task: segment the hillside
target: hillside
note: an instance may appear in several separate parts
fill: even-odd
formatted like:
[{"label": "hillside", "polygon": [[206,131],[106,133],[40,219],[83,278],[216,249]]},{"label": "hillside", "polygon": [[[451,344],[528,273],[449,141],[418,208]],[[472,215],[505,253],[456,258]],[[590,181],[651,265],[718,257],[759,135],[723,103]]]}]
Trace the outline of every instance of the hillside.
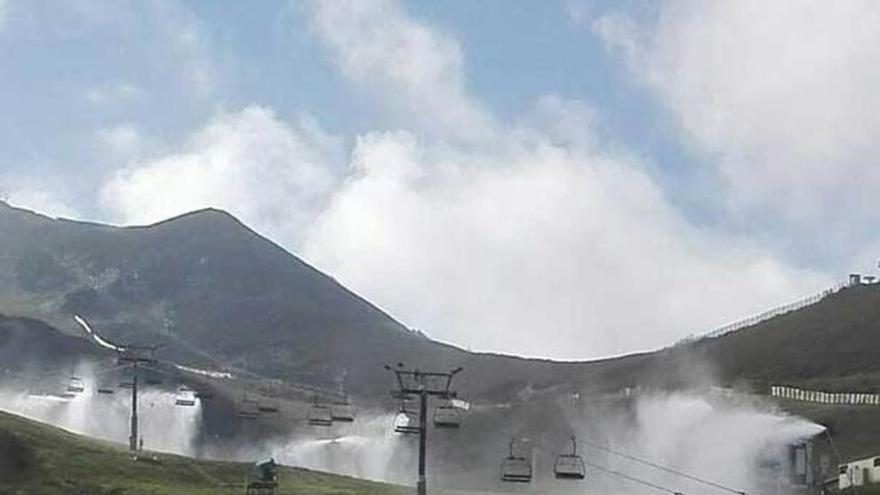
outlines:
[{"label": "hillside", "polygon": [[[140,460],[134,460],[124,446],[85,438],[60,429],[0,411],[0,493],[13,493],[21,495],[111,494],[118,495],[152,494],[187,495],[230,493],[229,485],[241,484],[251,471],[253,465],[242,463],[206,461],[165,454],[146,452],[139,454]],[[284,467],[279,472],[280,494],[306,493],[323,494],[351,494],[378,495],[403,493],[403,488],[296,468]]]},{"label": "hillside", "polygon": [[167,358],[201,365],[238,367],[276,376],[296,376],[301,380],[323,383],[332,382],[344,374],[327,352],[343,353],[392,340],[404,343],[421,340],[376,308],[274,244],[254,233],[228,214],[208,209],[148,227],[122,228],[52,219],[0,203],[0,306],[3,313],[38,318],[72,334],[79,332],[70,318],[75,312],[85,315],[110,338],[125,342],[167,342]]},{"label": "hillside", "polygon": [[93,359],[102,354],[99,349],[87,340],[64,334],[44,322],[30,318],[12,317],[0,314],[0,361],[3,365],[2,372],[9,373],[23,372],[28,367],[52,366],[60,368],[70,368],[83,359]]},{"label": "hillside", "polygon": [[780,383],[838,390],[880,391],[880,284],[849,287],[829,296],[815,304],[724,336],[696,342],[684,352],[700,354],[717,368],[721,379],[728,382],[743,380],[758,384]]},{"label": "hillside", "polygon": [[[82,335],[71,316],[78,312],[110,339],[125,342],[165,342],[162,358],[200,367],[228,368],[296,382],[346,389],[360,395],[386,394],[390,379],[382,365],[402,361],[438,368],[467,367],[458,384],[468,394],[504,398],[527,386],[540,388],[566,382],[603,381],[608,374],[617,375],[621,362],[562,363],[469,352],[430,340],[413,332],[333,280],[240,223],[225,212],[207,209],[145,227],[118,227],[54,219],[0,203],[0,305],[0,313],[41,320],[69,334]],[[625,368],[642,361],[639,356],[625,360]]]},{"label": "hillside", "polygon": [[[627,406],[605,401],[627,387],[674,389],[723,385],[765,393],[770,383],[835,390],[878,391],[880,284],[849,287],[807,307],[716,338],[705,339],[652,352],[587,362],[560,362],[464,351],[414,333],[347,289],[221,211],[204,210],[146,227],[115,227],[49,218],[0,204],[0,312],[12,316],[0,317],[0,351],[6,372],[39,363],[63,367],[75,357],[108,359],[81,337],[70,315],[80,313],[111,339],[132,342],[164,342],[161,359],[191,366],[227,369],[248,380],[221,382],[217,398],[202,409],[202,447],[233,447],[256,437],[255,429],[243,428],[235,416],[235,400],[265,377],[279,378],[288,384],[343,386],[361,405],[375,410],[394,406],[387,397],[392,378],[382,365],[402,361],[428,368],[466,367],[456,380],[458,390],[476,406],[458,436],[437,436],[436,471],[447,479],[468,479],[455,487],[477,487],[494,476],[498,456],[510,436],[541,436],[553,444],[566,437],[571,419],[568,399],[577,390],[584,409],[603,414],[605,404],[615,404],[611,416],[625,414]],[[873,429],[878,415],[875,409],[781,403],[782,408],[832,427],[844,458],[880,452],[880,430]],[[286,401],[285,420],[268,421],[257,429],[261,437],[277,434],[311,434],[299,422],[308,406],[301,394]]]},{"label": "hillside", "polygon": [[842,386],[869,386],[880,369],[877,323],[880,316],[880,285],[860,286],[843,290],[815,304],[724,336],[644,354],[580,363],[565,363],[468,352],[418,335],[333,280],[253,231],[225,212],[207,209],[144,227],[118,227],[53,219],[0,203],[0,313],[35,318],[73,335],[81,331],[72,323],[71,314],[81,313],[110,338],[123,341],[165,341],[162,358],[186,364],[248,371],[293,382],[345,388],[356,395],[385,395],[390,379],[381,366],[392,361],[418,362],[425,367],[466,367],[458,382],[463,392],[490,400],[507,400],[526,389],[584,390],[593,393],[604,393],[635,385],[675,386],[711,380],[724,384],[776,382]]}]

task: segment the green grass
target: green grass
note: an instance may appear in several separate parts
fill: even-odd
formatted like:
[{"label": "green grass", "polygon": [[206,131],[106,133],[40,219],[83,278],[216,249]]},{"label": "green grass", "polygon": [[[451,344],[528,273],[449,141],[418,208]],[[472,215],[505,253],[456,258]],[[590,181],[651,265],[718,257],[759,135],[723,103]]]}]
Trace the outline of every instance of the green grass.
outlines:
[{"label": "green grass", "polygon": [[[187,495],[243,493],[243,488],[232,488],[227,485],[241,485],[251,469],[251,464],[200,460],[174,455],[145,452],[138,461],[121,445],[87,438],[50,426],[0,411],[0,494],[33,495],[75,494],[90,495],[131,495],[152,494]],[[302,469],[285,467],[279,471],[280,494],[306,493],[319,495],[352,494],[377,495],[409,493],[406,488]]]}]

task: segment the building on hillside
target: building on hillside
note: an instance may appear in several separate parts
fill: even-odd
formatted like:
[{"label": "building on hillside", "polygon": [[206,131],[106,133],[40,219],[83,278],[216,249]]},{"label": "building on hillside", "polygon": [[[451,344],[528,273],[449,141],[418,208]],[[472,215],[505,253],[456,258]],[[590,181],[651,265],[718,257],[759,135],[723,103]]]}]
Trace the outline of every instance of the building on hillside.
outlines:
[{"label": "building on hillside", "polygon": [[877,283],[880,283],[880,277],[873,275],[867,274],[851,273],[849,276],[849,286],[864,285],[869,285]]},{"label": "building on hillside", "polygon": [[760,491],[768,493],[778,493],[785,486],[795,488],[798,492],[827,493],[827,485],[836,481],[835,465],[831,463],[832,453],[826,434],[822,432],[795,440],[779,438],[768,438],[768,442],[764,447],[755,467],[755,477]]},{"label": "building on hillside", "polygon": [[789,446],[789,479],[792,486],[803,487],[821,487],[825,485],[828,479],[833,477],[830,450],[828,443],[823,433]]},{"label": "building on hillside", "polygon": [[863,459],[852,461],[848,463],[839,465],[838,488],[843,490],[852,486],[862,486],[872,484],[880,484],[880,457],[875,456]]}]

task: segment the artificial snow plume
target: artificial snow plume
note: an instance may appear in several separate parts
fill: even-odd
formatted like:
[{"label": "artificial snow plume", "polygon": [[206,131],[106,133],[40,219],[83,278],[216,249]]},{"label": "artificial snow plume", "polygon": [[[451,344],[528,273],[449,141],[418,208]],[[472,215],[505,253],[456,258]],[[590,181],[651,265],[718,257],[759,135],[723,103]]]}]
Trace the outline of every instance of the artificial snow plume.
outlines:
[{"label": "artificial snow plume", "polygon": [[[527,433],[533,456],[534,478],[530,484],[513,486],[517,492],[562,494],[587,492],[637,494],[652,493],[653,489],[600,468],[688,494],[716,493],[718,489],[632,459],[639,459],[740,491],[781,493],[789,491],[790,447],[820,435],[825,427],[781,412],[762,399],[733,393],[716,394],[705,389],[698,391],[637,393],[614,402],[569,408],[565,417],[546,415],[549,423],[537,430],[532,422]],[[418,436],[393,433],[394,414],[363,414],[354,424],[301,430],[284,439],[244,448],[237,453],[239,460],[272,457],[281,463],[380,481],[411,485],[415,481]],[[432,485],[446,489],[511,490],[512,485],[499,482],[499,465],[506,451],[499,450],[507,423],[497,423],[498,417],[491,418],[498,430],[469,430],[468,420],[483,423],[488,417],[465,419],[460,436],[431,429],[428,469]],[[577,438],[577,449],[588,467],[585,481],[555,480],[551,469],[558,453],[569,452],[568,438],[560,434],[567,430]],[[460,453],[451,457],[449,448]]]},{"label": "artificial snow plume", "polygon": [[379,481],[402,483],[412,483],[416,466],[415,461],[418,451],[417,438],[393,433],[394,414],[361,414],[353,424],[338,424],[326,429],[313,429],[263,447],[264,453],[272,456],[281,463]]},{"label": "artificial snow plume", "polygon": [[[0,410],[8,412],[53,425],[75,433],[119,443],[127,444],[130,435],[131,393],[130,389],[115,389],[113,394],[100,394],[97,389],[98,379],[92,368],[78,365],[73,374],[83,386],[82,392],[66,393],[70,378],[60,375],[44,379],[40,385],[28,391],[0,387]],[[139,389],[139,435],[143,440],[143,449],[193,456],[196,452],[196,443],[201,427],[201,404],[197,398],[193,406],[184,407],[175,405],[176,393],[152,388]]]},{"label": "artificial snow plume", "polygon": [[[499,415],[494,407],[472,407],[457,434],[431,428],[428,470],[432,486],[446,489],[511,490],[511,485],[499,482],[499,469],[511,432],[529,437],[535,476],[528,486],[516,485],[517,492],[550,494],[593,493],[643,494],[654,490],[624,477],[628,477],[686,494],[722,493],[694,480],[693,476],[746,493],[783,493],[789,491],[791,447],[823,433],[823,426],[783,413],[763,398],[705,387],[694,391],[662,392],[635,389],[634,393],[585,399],[579,396],[563,397],[545,407],[533,401],[523,409],[507,407],[505,415]],[[395,434],[393,412],[361,411],[354,423],[335,423],[329,427],[298,428],[288,435],[271,440],[237,443],[235,453],[214,453],[216,457],[249,462],[270,457],[283,464],[380,481],[409,485],[414,484],[418,453],[418,436]],[[91,368],[79,366],[71,377],[58,375],[27,391],[0,388],[0,409],[51,424],[81,434],[126,444],[129,436],[130,390],[118,390],[113,394],[98,394],[99,375]],[[196,444],[202,427],[200,401],[191,407],[175,406],[175,392],[147,388],[140,392],[139,409],[140,429],[145,449],[193,456],[213,451],[210,446]],[[570,451],[568,435],[574,435],[588,475],[584,481],[554,480],[551,467],[557,454]],[[522,421],[531,411],[542,413],[537,419]],[[82,385],[83,391],[69,393],[72,383]],[[662,465],[666,470],[639,461]]]},{"label": "artificial snow plume", "polygon": [[[645,393],[636,398],[626,419],[602,419],[591,424],[588,417],[572,425],[579,436],[587,441],[583,449],[584,459],[590,463],[683,493],[715,493],[718,489],[619,455],[624,454],[747,493],[771,490],[777,494],[789,486],[787,465],[790,446],[815,437],[826,430],[821,425],[779,412],[768,404],[749,396],[731,394],[724,397],[698,392],[658,393]],[[645,487],[590,467],[590,484],[595,488],[636,493],[644,493]]]}]

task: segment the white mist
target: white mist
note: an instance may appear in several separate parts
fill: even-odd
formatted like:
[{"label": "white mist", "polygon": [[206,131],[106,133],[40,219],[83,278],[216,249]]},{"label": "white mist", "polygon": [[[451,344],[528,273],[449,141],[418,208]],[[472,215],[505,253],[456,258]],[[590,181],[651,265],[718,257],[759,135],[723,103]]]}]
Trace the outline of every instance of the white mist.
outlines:
[{"label": "white mist", "polygon": [[[820,425],[775,411],[771,406],[747,397],[728,396],[723,398],[693,393],[646,394],[636,399],[631,417],[625,421],[608,420],[605,426],[580,428],[579,435],[592,435],[596,442],[615,450],[748,493],[784,490],[787,485],[785,469],[770,471],[761,467],[771,463],[784,465],[788,445],[815,436],[825,429]],[[584,445],[584,456],[587,461],[685,493],[726,493],[717,489]],[[649,493],[652,489],[589,468],[591,485],[603,488],[602,492]]]},{"label": "white mist", "polygon": [[405,437],[392,431],[393,415],[362,415],[354,423],[337,425],[330,428],[313,428],[289,439],[265,447],[279,461],[285,464],[332,472],[374,480],[404,483],[411,483],[415,466],[417,451],[416,439]]},{"label": "white mist", "polygon": [[[54,425],[72,432],[124,444],[128,444],[131,409],[131,391],[127,389],[116,389],[114,394],[97,394],[92,370],[80,368],[76,373],[85,380],[85,390],[69,399],[63,399],[54,394],[64,390],[65,383],[61,377],[45,389],[28,392],[17,390],[0,390],[0,409],[39,421]],[[188,455],[193,455],[201,423],[201,403],[197,400],[195,406],[183,407],[174,405],[176,397],[175,393],[149,388],[139,390],[139,428],[145,449]]]}]

